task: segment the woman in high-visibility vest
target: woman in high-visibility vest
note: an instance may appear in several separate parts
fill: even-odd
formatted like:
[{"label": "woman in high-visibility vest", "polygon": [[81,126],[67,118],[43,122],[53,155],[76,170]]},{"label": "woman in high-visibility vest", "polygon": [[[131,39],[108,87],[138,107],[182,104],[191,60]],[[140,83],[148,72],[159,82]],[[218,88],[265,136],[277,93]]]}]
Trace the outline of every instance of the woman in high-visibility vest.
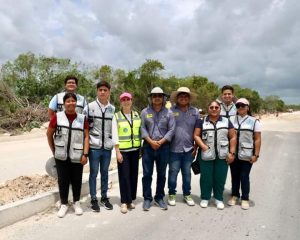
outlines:
[{"label": "woman in high-visibility vest", "polygon": [[133,202],[136,198],[138,175],[139,158],[140,154],[141,138],[140,130],[141,126],[141,120],[139,114],[135,111],[132,110],[132,94],[125,92],[119,96],[121,106],[121,110],[115,114],[115,118],[117,122],[118,134],[118,140],[115,146],[116,154],[118,165],[118,171],[119,181],[121,200],[121,209],[120,209],[122,213],[127,213],[129,208],[134,210],[135,206]]}]

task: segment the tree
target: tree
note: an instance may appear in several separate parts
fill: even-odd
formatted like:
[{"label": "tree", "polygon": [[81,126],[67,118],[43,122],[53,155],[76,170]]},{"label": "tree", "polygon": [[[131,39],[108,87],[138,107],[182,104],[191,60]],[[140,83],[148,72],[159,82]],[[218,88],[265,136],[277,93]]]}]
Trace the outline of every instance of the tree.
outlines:
[{"label": "tree", "polygon": [[270,96],[265,97],[263,104],[264,109],[268,112],[270,112],[272,113],[276,111],[283,111],[284,109],[284,102],[278,97],[280,96],[272,95]]},{"label": "tree", "polygon": [[138,84],[146,93],[150,93],[151,89],[155,87],[155,83],[156,83],[160,80],[159,71],[164,70],[164,66],[157,60],[153,60],[147,59],[145,63],[139,68],[139,74],[140,76],[138,80]]},{"label": "tree", "polygon": [[250,104],[251,111],[254,112],[258,113],[260,111],[262,104],[262,100],[258,92],[248,88],[243,88],[236,84],[234,86],[233,84],[235,95],[238,98],[245,98],[249,100]]},{"label": "tree", "polygon": [[40,103],[41,101],[45,101],[45,105],[53,95],[63,90],[64,88],[64,80],[67,75],[76,75],[79,79],[79,92],[85,95],[89,95],[92,84],[92,82],[85,77],[85,74],[83,74],[78,70],[79,68],[78,64],[72,64],[70,59],[59,58],[40,56],[36,56],[32,53],[20,54],[14,62],[8,62],[1,67],[0,76],[3,81],[15,91],[16,95],[27,100],[30,103]]}]

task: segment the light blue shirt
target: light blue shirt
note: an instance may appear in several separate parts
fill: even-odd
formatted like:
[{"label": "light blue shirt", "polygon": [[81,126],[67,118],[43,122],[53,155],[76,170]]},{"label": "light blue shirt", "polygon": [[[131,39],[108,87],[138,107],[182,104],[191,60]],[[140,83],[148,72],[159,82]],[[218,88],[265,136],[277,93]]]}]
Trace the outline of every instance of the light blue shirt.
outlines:
[{"label": "light blue shirt", "polygon": [[[49,104],[49,107],[47,107],[55,112],[57,111],[58,100],[57,95],[54,95],[51,100]],[[79,94],[76,94],[77,99],[80,99],[84,98],[84,97]],[[84,108],[87,104],[86,100],[84,99],[84,106],[83,106]]]}]

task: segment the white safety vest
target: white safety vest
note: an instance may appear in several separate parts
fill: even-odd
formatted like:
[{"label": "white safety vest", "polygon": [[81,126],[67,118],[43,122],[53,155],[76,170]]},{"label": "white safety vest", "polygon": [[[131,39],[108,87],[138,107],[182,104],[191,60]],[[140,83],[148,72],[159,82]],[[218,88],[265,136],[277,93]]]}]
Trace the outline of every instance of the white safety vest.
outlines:
[{"label": "white safety vest", "polygon": [[71,161],[75,163],[79,163],[81,159],[83,153],[84,141],[84,124],[85,116],[81,114],[77,113],[77,116],[71,124],[64,112],[65,111],[57,113],[57,126],[54,137],[55,151],[54,155],[56,159],[63,160],[70,158]]},{"label": "white safety vest", "polygon": [[[76,108],[77,109],[75,109],[77,113],[82,113],[84,108],[86,104],[86,101],[84,97],[78,94],[76,94],[77,99]],[[56,112],[60,112],[65,110],[64,108],[63,97],[65,96],[66,92],[61,92],[56,95],[57,99],[57,105]]]},{"label": "white safety vest", "polygon": [[250,161],[252,156],[253,156],[254,150],[254,130],[257,119],[251,116],[248,116],[244,118],[240,123],[238,120],[238,116],[236,116],[236,117],[233,124],[237,132],[237,147],[238,145],[237,153],[238,159],[248,161]]},{"label": "white safety vest", "polygon": [[235,119],[236,113],[237,115],[237,110],[235,104],[231,104],[233,105],[227,110],[227,109],[224,103],[222,102],[220,103],[221,107],[221,110],[220,115],[223,117],[229,118],[231,120],[232,124]]},{"label": "white safety vest", "polygon": [[202,128],[202,135],[201,137],[203,141],[209,148],[209,149],[205,151],[201,151],[201,156],[203,160],[214,160],[218,157],[220,159],[225,159],[229,151],[229,142],[228,135],[229,123],[229,119],[223,117],[214,124],[208,120],[208,117],[205,117],[203,121]]},{"label": "white safety vest", "polygon": [[91,102],[93,103],[88,104],[87,113],[87,115],[89,123],[89,132],[90,144],[90,148],[99,149],[104,149],[109,150],[113,149],[114,144],[112,140],[112,120],[115,112],[115,108],[113,105],[109,104],[103,113],[100,104],[96,101]]}]

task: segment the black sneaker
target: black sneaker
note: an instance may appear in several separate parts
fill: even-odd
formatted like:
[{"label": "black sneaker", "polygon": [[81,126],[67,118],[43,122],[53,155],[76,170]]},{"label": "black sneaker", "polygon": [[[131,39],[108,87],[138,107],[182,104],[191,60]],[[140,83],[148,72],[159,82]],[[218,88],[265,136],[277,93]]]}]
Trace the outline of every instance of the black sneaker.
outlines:
[{"label": "black sneaker", "polygon": [[91,209],[95,212],[100,212],[100,208],[98,204],[98,200],[96,199],[92,199],[91,202]]},{"label": "black sneaker", "polygon": [[109,202],[109,198],[101,198],[100,204],[106,209],[108,210],[112,210],[113,208],[112,204]]}]

